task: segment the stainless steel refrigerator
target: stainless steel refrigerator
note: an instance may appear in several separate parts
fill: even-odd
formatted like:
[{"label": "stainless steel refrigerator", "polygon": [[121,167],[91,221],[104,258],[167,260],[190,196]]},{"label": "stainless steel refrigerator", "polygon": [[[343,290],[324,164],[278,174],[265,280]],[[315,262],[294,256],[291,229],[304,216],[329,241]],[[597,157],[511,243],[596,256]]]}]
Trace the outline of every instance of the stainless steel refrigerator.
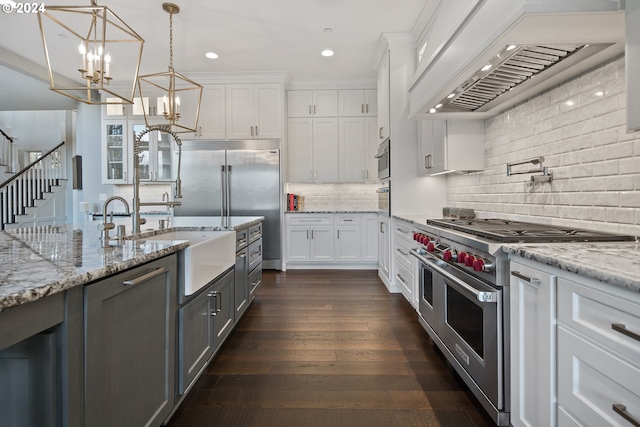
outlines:
[{"label": "stainless steel refrigerator", "polygon": [[264,216],[263,229],[263,267],[281,269],[281,211],[280,140],[248,140],[246,141],[184,141],[182,147],[181,179],[182,185],[182,205],[174,209],[174,216],[199,216],[220,217],[222,226],[233,225],[233,221],[228,222],[229,217],[246,216]]}]

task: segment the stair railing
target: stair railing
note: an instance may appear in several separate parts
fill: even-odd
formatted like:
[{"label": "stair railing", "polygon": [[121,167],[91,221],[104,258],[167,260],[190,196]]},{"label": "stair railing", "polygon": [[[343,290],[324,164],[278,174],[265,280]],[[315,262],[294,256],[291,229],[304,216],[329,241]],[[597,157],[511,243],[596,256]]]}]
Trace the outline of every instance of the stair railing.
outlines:
[{"label": "stair railing", "polygon": [[0,165],[3,165],[11,169],[12,157],[12,148],[13,138],[7,134],[0,128],[0,134],[3,136],[0,139]]},{"label": "stair railing", "polygon": [[59,181],[66,178],[65,167],[65,143],[64,141],[24,168],[0,185],[0,229],[4,230],[7,224],[15,223],[17,215],[26,214],[26,208],[36,206],[36,200],[43,199],[45,193],[50,192],[53,186],[59,185]]}]

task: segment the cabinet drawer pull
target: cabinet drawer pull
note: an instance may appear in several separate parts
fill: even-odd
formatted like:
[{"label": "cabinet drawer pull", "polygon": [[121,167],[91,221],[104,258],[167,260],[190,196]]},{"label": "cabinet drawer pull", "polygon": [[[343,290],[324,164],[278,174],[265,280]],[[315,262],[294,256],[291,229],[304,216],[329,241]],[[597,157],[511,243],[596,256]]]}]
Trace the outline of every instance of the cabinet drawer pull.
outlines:
[{"label": "cabinet drawer pull", "polygon": [[132,285],[134,286],[144,282],[152,279],[165,273],[166,269],[162,267],[151,272],[134,279],[125,281],[122,283],[125,285]]},{"label": "cabinet drawer pull", "polygon": [[259,251],[254,251],[256,252],[252,252],[250,255],[251,258],[255,258],[255,257],[260,255],[262,253]]},{"label": "cabinet drawer pull", "polygon": [[258,279],[254,281],[250,285],[254,288],[258,286],[261,282],[261,279]]},{"label": "cabinet drawer pull", "polygon": [[626,325],[622,324],[615,323],[611,325],[611,328],[615,331],[625,335],[634,339],[635,340],[640,341],[640,335],[631,331],[627,329],[626,330]]},{"label": "cabinet drawer pull", "polygon": [[612,409],[618,414],[626,420],[632,425],[636,427],[640,427],[640,422],[630,415],[626,410],[626,406],[621,404],[612,404]]},{"label": "cabinet drawer pull", "polygon": [[398,227],[397,226],[396,231],[397,231],[403,234],[409,234],[409,231],[406,230]]},{"label": "cabinet drawer pull", "polygon": [[407,252],[406,252],[399,248],[397,248],[397,252],[398,252],[403,255],[406,256],[411,255]]},{"label": "cabinet drawer pull", "polygon": [[408,283],[404,280],[400,274],[397,274],[397,278],[403,283],[406,285],[408,285]]},{"label": "cabinet drawer pull", "polygon": [[532,278],[525,276],[519,272],[517,271],[513,271],[512,270],[511,275],[519,278],[527,282],[532,283],[537,283],[541,282],[536,278]]}]

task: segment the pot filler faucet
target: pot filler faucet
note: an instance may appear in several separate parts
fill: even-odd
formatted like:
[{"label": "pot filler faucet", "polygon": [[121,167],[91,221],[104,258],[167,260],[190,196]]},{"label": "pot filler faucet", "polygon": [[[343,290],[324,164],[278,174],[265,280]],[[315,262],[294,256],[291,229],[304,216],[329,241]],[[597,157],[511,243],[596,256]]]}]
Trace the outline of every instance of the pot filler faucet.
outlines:
[{"label": "pot filler faucet", "polygon": [[[143,137],[148,133],[156,130],[170,134],[174,139],[178,147],[178,164],[175,195],[174,198],[182,198],[180,173],[181,163],[181,149],[182,143],[177,134],[173,132],[169,126],[165,125],[148,126],[136,136],[134,144],[134,154],[133,159],[134,171],[133,186],[134,184],[133,205],[133,212],[132,227],[134,235],[139,235],[141,231],[140,226],[146,223],[146,219],[140,217],[140,210],[141,206],[164,206],[170,208],[181,205],[180,201],[171,201],[167,193],[163,194],[162,202],[140,202],[140,178],[139,163],[140,143]],[[130,214],[130,208],[126,200],[119,196],[113,196],[106,200],[103,206],[103,223],[98,226],[102,232],[101,238],[106,245],[110,239],[109,230],[116,228],[112,218],[107,222],[107,213],[108,205],[114,200],[119,200],[125,205],[127,214]]]}]

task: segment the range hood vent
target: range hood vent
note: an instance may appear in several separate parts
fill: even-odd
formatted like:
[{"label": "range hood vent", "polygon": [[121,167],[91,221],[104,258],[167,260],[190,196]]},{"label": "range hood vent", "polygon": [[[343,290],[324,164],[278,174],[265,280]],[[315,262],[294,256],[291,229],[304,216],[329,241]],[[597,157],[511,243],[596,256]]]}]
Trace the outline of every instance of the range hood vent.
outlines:
[{"label": "range hood vent", "polygon": [[553,45],[507,45],[483,67],[462,83],[455,92],[450,94],[428,111],[432,113],[459,112],[481,112],[491,108],[498,97],[505,96],[517,87],[522,90],[527,86],[535,84],[534,80],[541,79],[561,71],[611,45],[612,44],[565,44]]}]

